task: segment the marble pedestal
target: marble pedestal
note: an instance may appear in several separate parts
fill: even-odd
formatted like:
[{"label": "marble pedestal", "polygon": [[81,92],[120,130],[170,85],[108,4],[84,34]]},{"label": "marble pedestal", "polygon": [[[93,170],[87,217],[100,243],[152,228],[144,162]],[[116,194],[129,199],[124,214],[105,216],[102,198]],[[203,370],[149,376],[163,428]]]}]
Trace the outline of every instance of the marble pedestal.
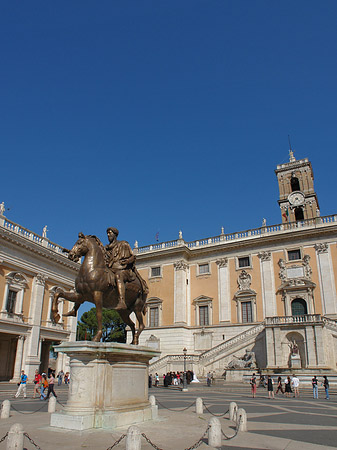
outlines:
[{"label": "marble pedestal", "polygon": [[70,382],[68,400],[62,412],[53,413],[51,417],[50,426],[55,427],[76,430],[84,430],[92,428],[116,428],[155,419],[157,415],[157,406],[151,406],[148,397],[148,370],[149,360],[160,355],[160,352],[150,348],[118,343],[98,343],[86,341],[64,342],[54,349],[58,352],[62,352],[70,356]]},{"label": "marble pedestal", "polygon": [[293,368],[301,368],[301,359],[299,354],[292,354],[290,357],[290,367]]}]

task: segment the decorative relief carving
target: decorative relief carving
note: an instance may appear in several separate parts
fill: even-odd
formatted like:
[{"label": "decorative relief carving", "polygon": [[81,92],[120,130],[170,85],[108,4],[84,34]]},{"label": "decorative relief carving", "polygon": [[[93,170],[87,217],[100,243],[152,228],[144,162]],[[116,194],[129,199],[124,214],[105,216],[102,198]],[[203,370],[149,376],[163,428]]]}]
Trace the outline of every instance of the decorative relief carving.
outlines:
[{"label": "decorative relief carving", "polygon": [[283,281],[285,281],[287,277],[286,272],[286,266],[285,261],[281,258],[280,260],[279,258],[278,264],[280,268],[279,274],[279,278]]},{"label": "decorative relief carving", "polygon": [[28,284],[26,279],[21,273],[17,272],[15,273],[11,273],[6,276],[6,283],[9,285],[15,285],[23,289],[28,287]]},{"label": "decorative relief carving", "polygon": [[244,270],[243,269],[238,277],[238,281],[237,279],[239,290],[241,291],[246,290],[250,290],[251,283],[251,279],[252,279],[251,275],[249,274]]},{"label": "decorative relief carving", "polygon": [[307,279],[311,280],[312,270],[309,263],[310,261],[310,256],[308,255],[304,255],[303,259],[304,271],[304,275]]},{"label": "decorative relief carving", "polygon": [[316,252],[320,254],[321,253],[327,253],[328,249],[328,244],[326,243],[318,243],[320,244],[315,244],[315,248]]},{"label": "decorative relief carving", "polygon": [[271,259],[271,252],[265,251],[258,253],[258,257],[259,257],[261,261],[270,261]]},{"label": "decorative relief carving", "polygon": [[45,282],[47,278],[46,276],[40,273],[39,273],[35,276],[35,280],[38,285],[45,286]]},{"label": "decorative relief carving", "polygon": [[227,267],[228,263],[228,258],[222,258],[218,260],[217,259],[216,264],[217,264],[219,268]]},{"label": "decorative relief carving", "polygon": [[188,264],[187,264],[182,260],[180,261],[179,261],[175,263],[174,264],[175,269],[176,271],[181,270],[187,270],[188,268]]}]

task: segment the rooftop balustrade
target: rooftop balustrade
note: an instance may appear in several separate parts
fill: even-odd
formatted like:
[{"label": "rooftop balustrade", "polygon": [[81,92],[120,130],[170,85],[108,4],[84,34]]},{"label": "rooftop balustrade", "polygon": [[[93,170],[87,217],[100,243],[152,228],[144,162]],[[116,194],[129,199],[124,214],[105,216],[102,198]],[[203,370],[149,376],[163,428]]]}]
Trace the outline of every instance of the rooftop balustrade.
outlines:
[{"label": "rooftop balustrade", "polygon": [[328,215],[330,216],[319,217],[296,222],[293,222],[261,227],[233,233],[226,234],[222,234],[213,237],[187,242],[181,239],[135,248],[134,251],[137,254],[141,254],[160,251],[166,249],[184,246],[192,250],[202,247],[216,246],[217,245],[237,241],[242,241],[248,239],[260,238],[263,236],[274,235],[278,235],[305,229],[311,229],[320,228],[332,225],[337,224],[337,215]]}]

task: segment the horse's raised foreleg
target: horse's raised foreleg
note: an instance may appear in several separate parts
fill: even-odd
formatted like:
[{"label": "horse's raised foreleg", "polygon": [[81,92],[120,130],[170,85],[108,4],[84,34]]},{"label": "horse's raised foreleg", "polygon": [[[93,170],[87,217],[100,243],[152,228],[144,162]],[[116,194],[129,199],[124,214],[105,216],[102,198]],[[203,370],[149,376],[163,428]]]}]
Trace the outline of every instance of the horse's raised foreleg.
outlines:
[{"label": "horse's raised foreleg", "polygon": [[103,333],[102,326],[102,318],[103,298],[103,293],[100,291],[95,291],[93,294],[93,298],[96,308],[96,314],[98,326],[97,332],[94,338],[93,339],[94,342],[99,342],[101,338]]},{"label": "horse's raised foreleg", "polygon": [[132,334],[132,340],[131,344],[137,345],[138,344],[138,340],[136,336],[136,331],[134,322],[130,319],[129,315],[131,314],[131,311],[125,310],[119,310],[118,312],[123,321],[131,328]]},{"label": "horse's raised foreleg", "polygon": [[58,298],[62,298],[69,301],[75,302],[74,308],[69,312],[62,315],[66,317],[69,316],[76,316],[77,311],[79,307],[84,301],[81,294],[80,294],[76,292],[65,292],[60,290],[60,291],[55,293],[52,303],[52,307],[51,311],[52,313],[52,317],[55,323],[56,323],[60,320],[60,316],[58,312]]}]

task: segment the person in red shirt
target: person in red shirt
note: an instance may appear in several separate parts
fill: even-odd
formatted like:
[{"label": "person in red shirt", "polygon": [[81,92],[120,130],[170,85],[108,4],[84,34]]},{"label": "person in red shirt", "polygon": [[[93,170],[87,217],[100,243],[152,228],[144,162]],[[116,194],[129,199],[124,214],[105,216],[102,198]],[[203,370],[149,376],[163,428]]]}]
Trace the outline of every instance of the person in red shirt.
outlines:
[{"label": "person in red shirt", "polygon": [[34,388],[33,397],[31,398],[36,398],[36,393],[38,398],[39,396],[40,398],[40,393],[39,391],[42,378],[41,373],[40,375],[37,369],[35,371],[35,376],[33,381],[34,383]]}]

